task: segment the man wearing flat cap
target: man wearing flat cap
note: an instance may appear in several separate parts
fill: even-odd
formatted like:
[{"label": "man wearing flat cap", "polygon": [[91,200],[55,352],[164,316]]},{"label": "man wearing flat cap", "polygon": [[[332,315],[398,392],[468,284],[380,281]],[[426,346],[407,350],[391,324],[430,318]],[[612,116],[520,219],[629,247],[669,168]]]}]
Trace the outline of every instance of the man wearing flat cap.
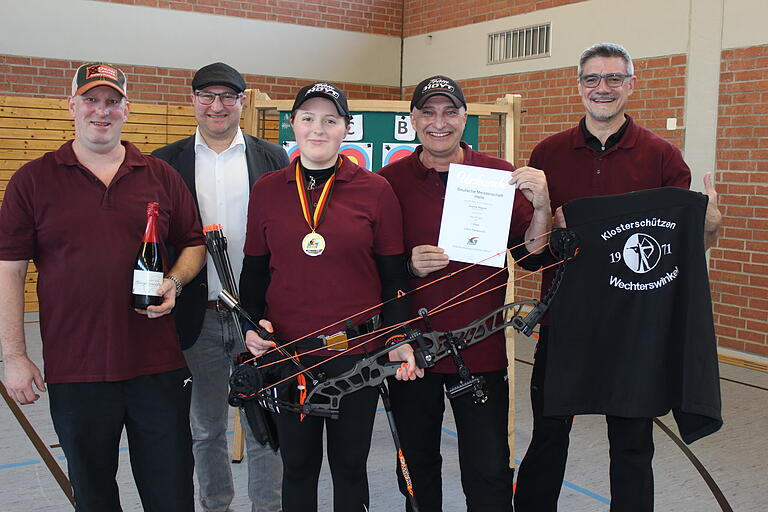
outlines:
[{"label": "man wearing flat cap", "polygon": [[[203,225],[221,224],[228,241],[228,254],[237,283],[242,268],[248,200],[252,185],[262,174],[288,166],[288,157],[280,146],[243,133],[239,126],[246,86],[243,76],[229,65],[218,62],[201,67],[192,79],[192,101],[198,126],[195,135],[157,149],[153,154],[169,163],[178,171],[196,200]],[[218,299],[222,287],[210,256],[205,267],[182,292],[175,311],[176,325],[186,361],[193,376],[191,414],[194,453],[201,505],[204,511],[228,512],[234,493],[226,436],[228,414],[227,393],[233,355],[243,351],[237,333],[238,327]],[[280,511],[282,467],[280,455],[257,443],[246,421],[242,423],[246,435],[249,476],[248,490],[253,512]]]},{"label": "man wearing flat cap", "polygon": [[[517,185],[508,242],[512,255],[522,266],[533,269],[540,265],[540,254],[546,245],[552,219],[544,172],[530,167],[515,168],[511,163],[473,150],[462,139],[467,117],[467,105],[461,87],[451,78],[439,75],[425,79],[415,87],[411,103],[411,121],[421,143],[412,154],[381,169],[380,174],[390,182],[402,206],[407,269],[411,275],[410,290],[417,290],[411,297],[412,317],[418,316],[418,308],[431,308],[465,292],[468,287],[482,283],[473,293],[496,289],[446,312],[430,316],[432,325],[438,332],[460,329],[504,304],[507,273],[498,273],[496,268],[482,265],[471,265],[450,260],[450,253],[437,246],[449,169],[452,163],[509,171],[509,183]],[[468,511],[512,512],[513,470],[509,467],[507,362],[504,332],[499,332],[461,352],[464,362],[473,375],[484,379],[488,399],[483,403],[475,403],[470,393],[451,399],[451,408],[456,422],[461,480]],[[401,435],[401,441],[412,479],[414,494],[421,512],[442,511],[442,493],[440,444],[442,420],[445,408],[444,391],[460,382],[459,369],[452,358],[444,358],[426,371],[423,378],[412,382],[390,381],[392,407]],[[407,493],[402,474],[398,474],[401,492]],[[436,286],[424,286],[437,280],[444,280]],[[410,503],[406,501],[406,511],[411,511]]]},{"label": "man wearing flat cap", "polygon": [[[75,139],[20,168],[10,179],[0,213],[0,336],[5,364],[5,382],[11,397],[23,405],[40,399],[36,390],[48,392],[52,420],[65,456],[77,512],[121,511],[116,475],[122,430],[126,430],[132,471],[144,510],[194,512],[193,460],[189,422],[190,380],[171,315],[178,290],[198,273],[205,259],[204,241],[193,198],[176,172],[162,160],[143,155],[132,143],[119,140],[129,113],[125,74],[110,64],[94,63],[81,66],[75,73],[68,102],[75,128]],[[164,268],[165,277],[156,291],[163,301],[144,310],[134,310],[131,291],[137,252],[145,232],[148,210],[157,212],[156,232],[163,246],[173,247],[178,257]],[[38,298],[45,378],[27,355],[23,320],[25,275],[29,258],[34,260],[38,273]],[[159,209],[149,208],[148,203],[159,203]]]}]

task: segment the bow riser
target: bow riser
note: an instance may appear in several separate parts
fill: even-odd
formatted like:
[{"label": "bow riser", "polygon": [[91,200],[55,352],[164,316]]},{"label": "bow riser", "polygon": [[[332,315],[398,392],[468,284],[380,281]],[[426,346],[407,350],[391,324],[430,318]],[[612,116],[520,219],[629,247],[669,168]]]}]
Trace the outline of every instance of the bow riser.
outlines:
[{"label": "bow riser", "polygon": [[[411,343],[421,338],[427,341],[422,348],[417,348],[414,352],[421,352],[417,357],[417,365],[419,360],[432,361],[431,367],[442,358],[450,356],[445,341],[449,333],[436,331],[425,333],[412,328],[403,339],[357,361],[352,368],[341,374],[318,383],[308,394],[305,403],[301,405],[288,402],[271,395],[266,391],[258,393],[259,404],[277,413],[281,409],[288,411],[337,419],[341,400],[345,396],[365,387],[379,385],[387,378],[395,375],[402,362],[392,362],[388,360],[388,353],[407,343]],[[450,332],[454,337],[462,340],[461,349],[466,348],[484,340],[493,334],[516,324],[516,319],[521,321],[520,312],[524,306],[537,304],[535,300],[505,304],[464,328]],[[505,319],[505,313],[511,309],[514,315],[509,320]]]}]

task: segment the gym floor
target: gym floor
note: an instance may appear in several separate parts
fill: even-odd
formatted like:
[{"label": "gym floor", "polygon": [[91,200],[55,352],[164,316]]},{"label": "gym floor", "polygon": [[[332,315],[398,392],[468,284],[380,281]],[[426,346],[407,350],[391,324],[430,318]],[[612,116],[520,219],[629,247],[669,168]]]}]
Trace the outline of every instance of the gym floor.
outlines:
[{"label": "gym floor", "polygon": [[[739,364],[738,359],[726,357],[729,363],[720,363],[724,426],[720,431],[693,444],[689,448],[721,491],[730,509],[721,506],[693,463],[660,427],[655,427],[656,454],[654,460],[656,510],[664,512],[718,512],[725,509],[743,512],[762,512],[768,510],[768,416],[765,411],[768,400],[768,366],[761,361],[752,365]],[[6,404],[0,404],[0,512],[50,512],[72,510],[69,502]],[[574,422],[568,465],[558,510],[570,512],[595,512],[609,510],[608,453],[604,419],[599,416],[580,416]],[[371,495],[371,512],[392,512],[404,509],[404,501],[398,492],[394,475],[395,461],[392,441],[384,412],[380,410],[376,421],[368,467]],[[532,429],[528,392],[534,341],[518,334],[516,368],[516,463],[520,461],[530,440]],[[457,512],[466,510],[459,477],[456,434],[451,415],[447,410],[443,431],[443,461],[444,512]],[[39,402],[21,408],[59,464],[66,470],[66,464],[50,420],[47,397],[44,393]],[[141,507],[129,467],[127,442],[122,441],[118,476],[123,507],[127,511],[139,511]],[[249,504],[246,491],[247,467],[243,464],[233,464],[237,493],[231,509],[240,512],[248,512]],[[26,330],[30,355],[37,363],[41,361],[39,328],[35,314],[27,314]],[[325,466],[319,486],[320,511],[332,511],[331,476]],[[658,420],[677,433],[673,418],[669,415]]]}]

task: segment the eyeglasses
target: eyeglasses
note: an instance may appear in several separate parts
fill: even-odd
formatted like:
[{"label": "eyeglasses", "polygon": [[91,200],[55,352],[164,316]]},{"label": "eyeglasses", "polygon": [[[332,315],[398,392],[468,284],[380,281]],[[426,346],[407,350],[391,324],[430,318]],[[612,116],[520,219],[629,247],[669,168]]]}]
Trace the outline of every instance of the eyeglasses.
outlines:
[{"label": "eyeglasses", "polygon": [[236,105],[237,101],[242,95],[242,93],[216,93],[200,91],[195,91],[194,93],[201,105],[212,105],[217,97],[221,100],[222,105],[227,106],[232,106]]},{"label": "eyeglasses", "polygon": [[622,86],[627,78],[629,78],[631,75],[616,73],[610,73],[605,75],[597,74],[591,74],[580,76],[579,78],[581,85],[587,88],[597,88],[604,78],[606,85],[610,88],[617,88]]}]

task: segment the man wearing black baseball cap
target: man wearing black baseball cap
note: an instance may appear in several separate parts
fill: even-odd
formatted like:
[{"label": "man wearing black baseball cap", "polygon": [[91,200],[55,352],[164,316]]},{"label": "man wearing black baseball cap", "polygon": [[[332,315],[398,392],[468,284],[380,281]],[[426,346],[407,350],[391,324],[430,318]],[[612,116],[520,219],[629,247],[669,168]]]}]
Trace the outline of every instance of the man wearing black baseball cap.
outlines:
[{"label": "man wearing black baseball cap", "polygon": [[433,96],[440,95],[449,99],[457,109],[462,107],[466,110],[467,107],[463,92],[459,85],[449,77],[439,75],[424,80],[415,88],[410,106],[411,110],[416,109],[422,109],[427,100]]},{"label": "man wearing black baseball cap", "polygon": [[[245,80],[237,70],[218,61],[200,68],[193,77],[191,98],[198,126],[194,135],[158,149],[152,154],[171,164],[180,174],[196,199],[203,225],[221,224],[228,239],[228,252],[235,278],[239,280],[242,266],[249,192],[253,184],[261,175],[288,165],[287,155],[280,146],[244,133],[239,126],[246,86]],[[204,511],[226,512],[235,495],[227,448],[228,386],[232,355],[245,351],[237,335],[237,330],[225,308],[219,306],[218,295],[222,288],[212,260],[208,256],[207,265],[181,293],[175,310],[176,326],[187,363],[193,376],[191,414],[194,453],[201,505]],[[280,487],[283,464],[279,455],[257,442],[243,414],[243,429],[246,435],[249,481],[248,490],[253,512],[279,512],[281,504]]]},{"label": "man wearing black baseball cap", "polygon": [[[189,416],[189,375],[169,313],[174,309],[177,288],[191,280],[204,264],[205,248],[194,201],[178,174],[164,162],[142,154],[134,144],[121,140],[122,129],[129,116],[125,74],[106,62],[83,64],[74,74],[68,105],[75,127],[75,139],[21,167],[9,181],[0,213],[0,300],[5,306],[0,316],[6,385],[12,398],[23,405],[40,399],[32,385],[48,393],[53,424],[66,458],[77,511],[120,511],[119,489],[116,481],[121,433],[127,433],[132,471],[144,510],[194,512],[193,458]],[[142,241],[149,202],[160,202],[157,232],[163,252],[171,245],[177,255],[156,291],[162,298],[161,304],[135,311],[130,303],[136,251]],[[25,275],[29,258],[35,261],[39,275],[38,293],[45,378],[27,354],[23,320]]]},{"label": "man wearing black baseball cap", "polygon": [[[447,298],[457,296],[476,283],[484,283],[482,289],[496,289],[443,314],[431,315],[433,328],[440,331],[457,330],[503,305],[506,277],[492,267],[452,262],[442,247],[437,247],[449,166],[453,163],[511,171],[509,183],[517,185],[508,243],[514,257],[526,268],[537,268],[551,225],[549,197],[543,172],[529,167],[517,169],[509,162],[477,152],[461,141],[467,117],[467,104],[461,87],[451,78],[439,75],[425,79],[414,88],[411,104],[411,121],[421,143],[412,154],[381,169],[379,173],[390,182],[402,206],[408,270],[411,276],[410,290],[420,289],[411,297],[412,316],[418,316],[418,309],[443,303]],[[513,471],[509,466],[509,451],[507,437],[508,400],[507,365],[504,333],[500,332],[461,352],[465,363],[473,375],[484,378],[488,400],[476,405],[469,393],[451,400],[459,441],[461,480],[468,510],[507,512],[512,510]],[[424,378],[408,383],[390,381],[392,403],[419,510],[425,512],[442,511],[442,495],[440,442],[444,405],[443,390],[460,382],[457,367],[451,358],[445,358],[426,371]],[[438,285],[424,288],[424,284],[444,278],[450,274],[454,276]],[[397,472],[402,494],[407,492],[402,475]]]}]

